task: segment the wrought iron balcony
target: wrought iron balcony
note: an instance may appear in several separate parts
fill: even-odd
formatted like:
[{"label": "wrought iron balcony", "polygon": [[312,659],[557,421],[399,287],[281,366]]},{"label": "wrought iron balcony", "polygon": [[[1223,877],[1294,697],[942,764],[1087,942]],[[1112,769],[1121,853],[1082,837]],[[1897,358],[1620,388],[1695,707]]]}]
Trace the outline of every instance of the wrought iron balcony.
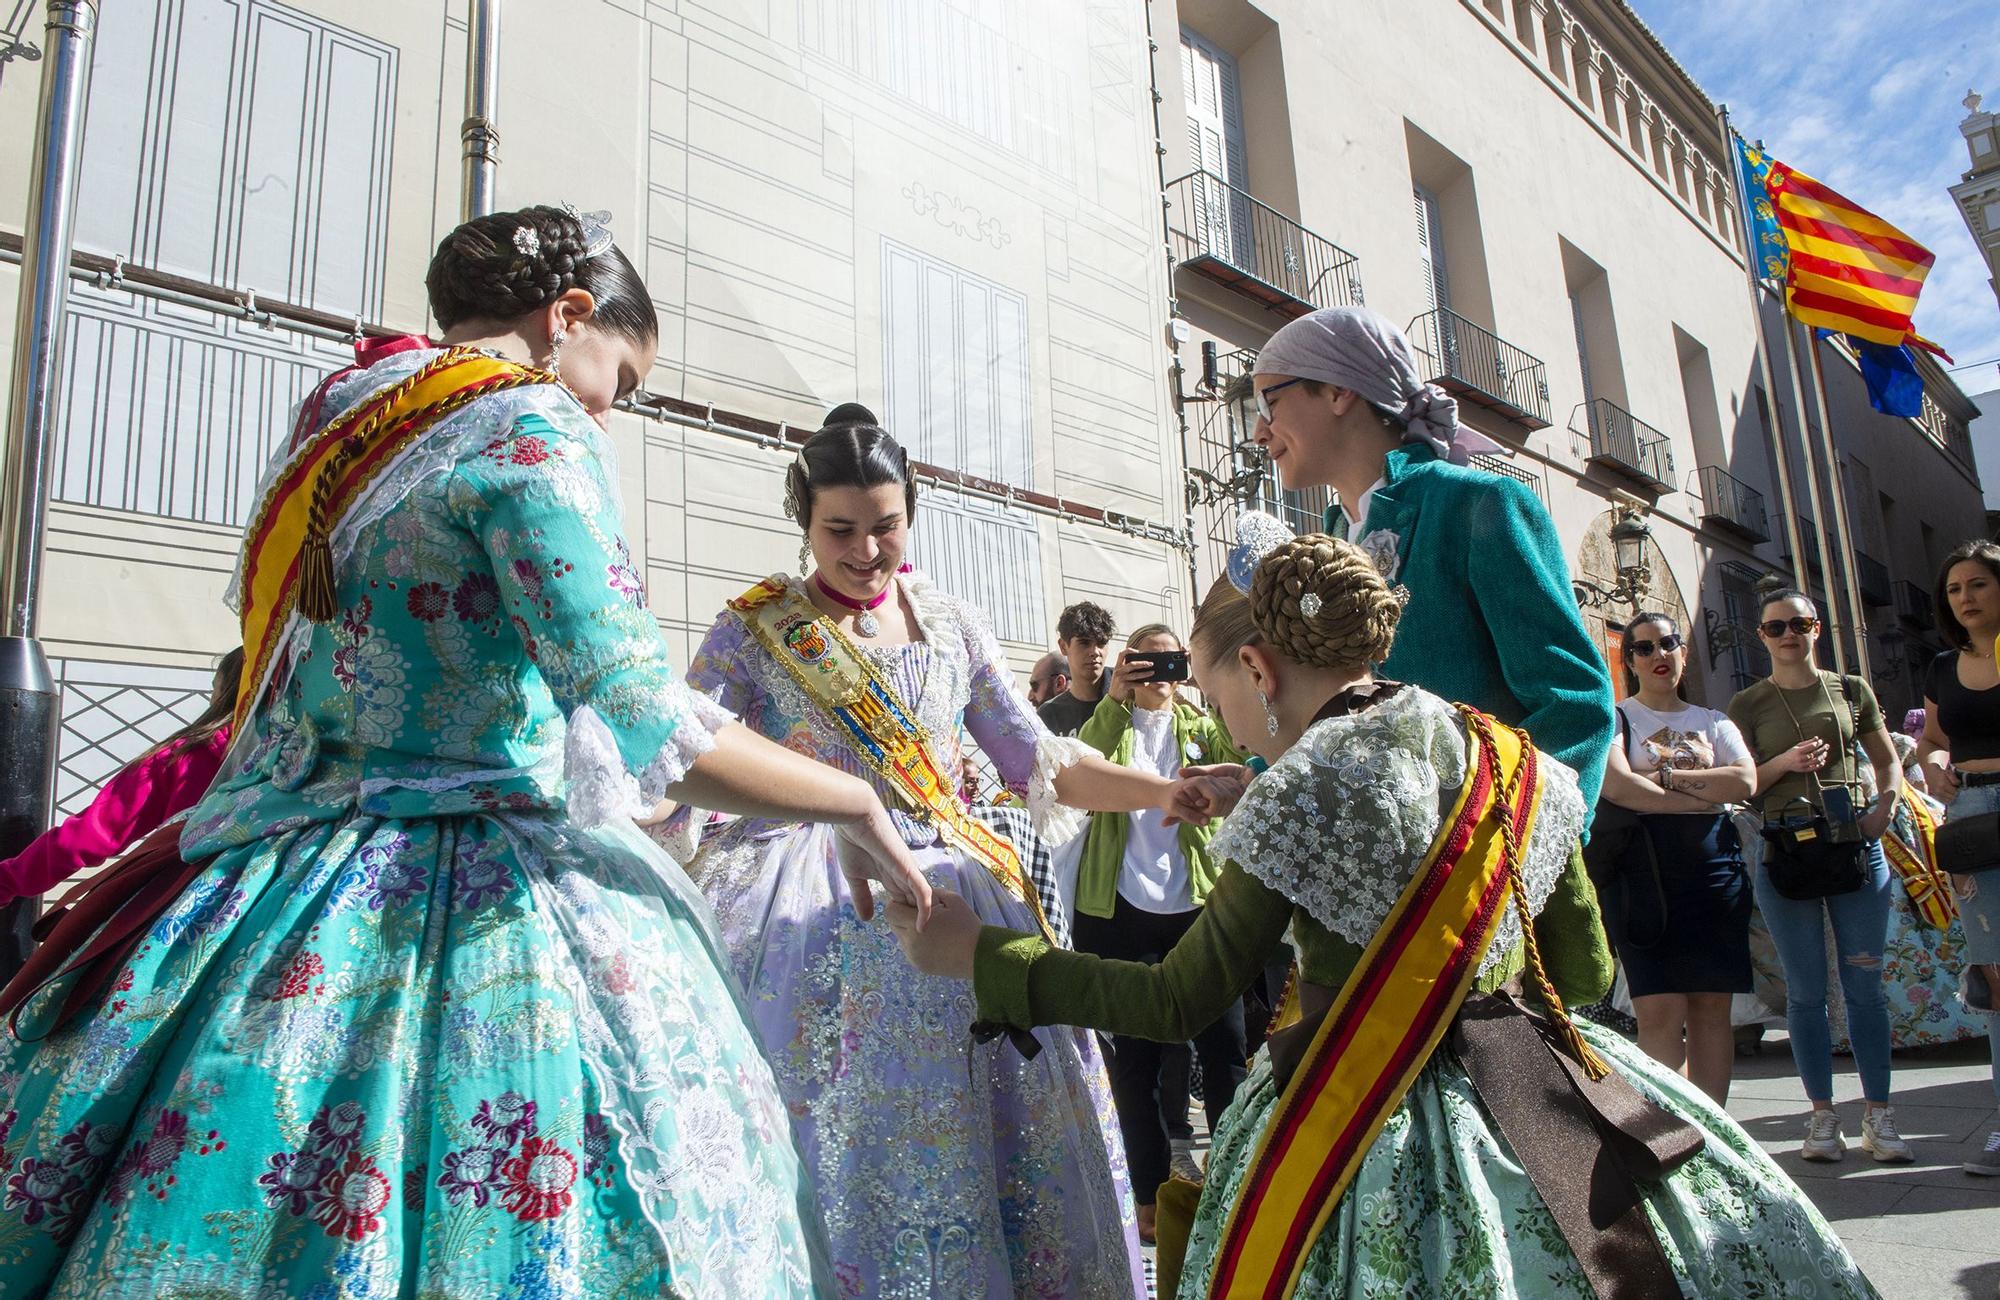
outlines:
[{"label": "wrought iron balcony", "polygon": [[1407,330],[1427,378],[1465,401],[1491,410],[1529,431],[1551,426],[1550,398],[1545,365],[1541,360],[1448,309],[1437,308],[1414,319]]},{"label": "wrought iron balcony", "polygon": [[1606,399],[1598,399],[1580,405],[1587,418],[1587,429],[1576,431],[1586,436],[1589,444],[1588,462],[1607,466],[1663,495],[1677,490],[1673,455],[1668,436]]},{"label": "wrought iron balcony", "polygon": [[1898,615],[1902,621],[1927,630],[1935,625],[1932,597],[1923,588],[1907,580],[1900,580],[1895,583],[1895,603]]},{"label": "wrought iron balcony", "polygon": [[1697,471],[1704,508],[1703,524],[1733,532],[1753,542],[1770,541],[1769,522],[1763,495],[1717,466],[1703,466]]},{"label": "wrought iron balcony", "polygon": [[1210,172],[1198,170],[1169,183],[1166,191],[1172,254],[1179,265],[1233,289],[1286,317],[1298,317],[1318,308],[1363,304],[1357,257]]},{"label": "wrought iron balcony", "polygon": [[1885,606],[1892,603],[1893,597],[1891,578],[1885,565],[1868,554],[1857,550],[1853,554],[1857,583],[1862,598],[1870,606]]},{"label": "wrought iron balcony", "polygon": [[[1821,573],[1823,567],[1820,559],[1817,530],[1814,521],[1800,514],[1797,518],[1805,551],[1804,563],[1814,575]],[[1783,553],[1786,558],[1794,561],[1796,566],[1799,557],[1793,556],[1788,535],[1782,542]]]}]

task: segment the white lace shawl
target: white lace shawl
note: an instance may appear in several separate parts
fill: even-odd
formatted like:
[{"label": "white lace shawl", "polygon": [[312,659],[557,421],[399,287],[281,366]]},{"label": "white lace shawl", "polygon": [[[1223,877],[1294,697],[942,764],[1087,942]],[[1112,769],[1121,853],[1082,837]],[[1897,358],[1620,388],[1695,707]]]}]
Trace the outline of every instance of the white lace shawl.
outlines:
[{"label": "white lace shawl", "polygon": [[[1320,721],[1255,781],[1210,844],[1210,851],[1239,864],[1246,872],[1289,898],[1330,931],[1357,945],[1367,945],[1424,859],[1441,828],[1447,800],[1467,779],[1468,739],[1457,710],[1438,696],[1407,686],[1396,697],[1357,714]],[[1565,869],[1587,814],[1573,771],[1543,754],[1540,763],[1544,791],[1523,864],[1530,913],[1539,913]],[[1509,904],[1479,967],[1482,975],[1505,959],[1522,937],[1518,914]]]}]

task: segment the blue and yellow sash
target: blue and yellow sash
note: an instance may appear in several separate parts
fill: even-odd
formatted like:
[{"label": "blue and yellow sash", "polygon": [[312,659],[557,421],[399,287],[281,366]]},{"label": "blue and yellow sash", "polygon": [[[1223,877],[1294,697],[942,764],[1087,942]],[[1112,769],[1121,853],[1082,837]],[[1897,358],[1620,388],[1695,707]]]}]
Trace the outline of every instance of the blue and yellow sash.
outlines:
[{"label": "blue and yellow sash", "polygon": [[867,658],[801,594],[776,579],[765,579],[728,604],[750,631],[820,708],[842,726],[858,755],[910,808],[948,843],[972,856],[1031,911],[1040,932],[1052,944],[1058,943],[1011,842],[968,814],[926,729]]}]

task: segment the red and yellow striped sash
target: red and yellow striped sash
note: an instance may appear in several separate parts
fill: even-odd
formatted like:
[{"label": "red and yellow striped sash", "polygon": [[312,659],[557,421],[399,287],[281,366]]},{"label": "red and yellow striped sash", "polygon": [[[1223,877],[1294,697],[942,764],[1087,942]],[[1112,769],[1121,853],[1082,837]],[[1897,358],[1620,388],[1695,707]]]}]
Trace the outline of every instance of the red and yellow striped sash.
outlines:
[{"label": "red and yellow striped sash", "polygon": [[442,418],[486,393],[528,384],[556,382],[552,375],[470,350],[450,349],[405,379],[342,414],[308,442],[266,494],[246,532],[241,598],[245,665],[234,717],[239,734],[299,601],[304,553],[313,548],[323,549],[338,518],[403,450]]},{"label": "red and yellow striped sash", "polygon": [[1914,844],[1899,832],[1894,821],[1881,842],[1888,860],[1924,922],[1935,929],[1945,929],[1959,913],[1948,879],[1937,863],[1935,852],[1936,819],[1922,797],[1905,787],[1900,795],[1915,828]]},{"label": "red and yellow striped sash", "polygon": [[1336,997],[1265,1128],[1224,1230],[1207,1293],[1214,1300],[1279,1300],[1292,1294],[1308,1254],[1372,1144],[1439,1043],[1465,998],[1511,891],[1507,823],[1516,847],[1529,841],[1541,791],[1535,751],[1513,728],[1484,724],[1467,709],[1472,769],[1432,849]]}]

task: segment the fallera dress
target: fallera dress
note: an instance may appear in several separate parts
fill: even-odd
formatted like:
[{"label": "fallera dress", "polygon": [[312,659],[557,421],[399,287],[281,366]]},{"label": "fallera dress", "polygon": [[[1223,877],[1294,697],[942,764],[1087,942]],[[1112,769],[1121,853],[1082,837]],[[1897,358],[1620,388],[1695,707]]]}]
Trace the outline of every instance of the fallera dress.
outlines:
[{"label": "fallera dress", "polygon": [[[674,676],[622,536],[608,442],[566,390],[534,384],[478,398],[426,432],[349,510],[332,536],[339,617],[324,627],[294,619],[280,665],[216,783],[191,813],[181,843],[202,872],[149,931],[98,1012],[40,1041],[10,1042],[0,1070],[0,1294],[11,1296],[305,1298],[806,1297],[824,1293],[826,1265],[807,1182],[779,1100],[696,891],[629,819],[683,774],[727,716]],[[329,418],[435,357],[403,352],[334,384],[324,407]],[[46,994],[21,1019],[33,1034]]]},{"label": "fallera dress", "polygon": [[[820,1199],[841,1297],[957,1299],[1130,1297],[1144,1291],[1134,1214],[1105,1073],[1089,1032],[1061,1027],[1036,1032],[1042,1050],[1030,1061],[1006,1040],[973,1042],[973,998],[964,982],[924,976],[910,968],[887,924],[859,922],[839,876],[833,832],[823,827],[740,818],[705,836],[689,870],[713,905]],[[862,650],[934,738],[955,751],[961,721],[1042,832],[1058,842],[1073,832],[1082,815],[1054,803],[1054,775],[1091,750],[1049,733],[1016,687],[985,616],[916,574],[897,578],[924,634],[916,644]],[[940,841],[934,828],[904,813],[886,784],[863,764],[834,720],[809,698],[733,611],[725,610],[690,663],[687,681],[777,743],[872,780],[934,885],[955,890],[984,918],[1008,926],[1033,927],[1029,909],[978,861]],[[958,770],[953,752],[941,755],[945,771]]]},{"label": "fallera dress", "polygon": [[[1249,789],[1211,845],[1227,862],[1197,925],[1162,964],[1150,966],[1055,950],[1033,936],[990,926],[981,934],[974,985],[981,1017],[1013,1026],[1067,1022],[1174,1041],[1247,985],[1288,928],[1298,949],[1300,979],[1338,989],[1424,858],[1443,821],[1441,809],[1468,778],[1468,742],[1454,708],[1428,692],[1407,688],[1364,712],[1319,721]],[[1491,1117],[1446,1038],[1360,1160],[1357,1173],[1307,1254],[1296,1295],[1305,1300],[1391,1296],[1589,1298],[1590,1286],[1514,1151]],[[1610,1032],[1577,1022],[1589,1043],[1645,1097],[1701,1129],[1705,1148],[1659,1181],[1638,1183],[1647,1217],[1680,1288],[1688,1296],[1870,1297],[1874,1291],[1811,1203],[1738,1125],[1689,1084]],[[1264,1048],[1214,1137],[1178,1292],[1182,1300],[1205,1297],[1227,1218],[1281,1095]],[[1544,755],[1545,792],[1522,864],[1532,911],[1545,912],[1587,885],[1572,853],[1587,810],[1572,773]],[[1604,984],[1609,953],[1575,939],[1586,927],[1569,926],[1543,940],[1543,953],[1558,984]],[[1510,907],[1479,967],[1476,988],[1491,990],[1523,970],[1521,928]]]}]

